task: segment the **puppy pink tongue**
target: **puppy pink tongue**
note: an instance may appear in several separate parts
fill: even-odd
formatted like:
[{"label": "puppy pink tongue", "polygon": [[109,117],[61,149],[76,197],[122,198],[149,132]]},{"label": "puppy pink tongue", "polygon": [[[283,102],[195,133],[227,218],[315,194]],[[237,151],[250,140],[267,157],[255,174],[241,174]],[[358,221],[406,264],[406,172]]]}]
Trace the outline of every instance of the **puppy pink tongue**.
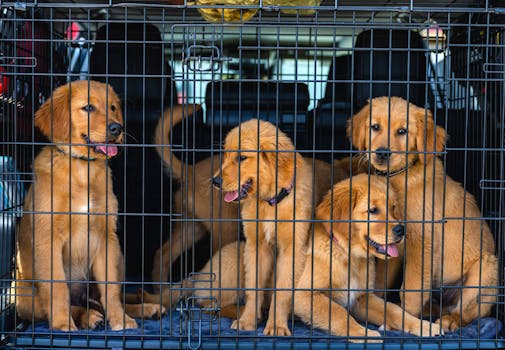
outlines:
[{"label": "puppy pink tongue", "polygon": [[232,202],[236,200],[238,198],[239,194],[238,190],[230,192],[226,192],[224,196],[224,200],[227,202]]},{"label": "puppy pink tongue", "polygon": [[386,245],[386,251],[389,256],[394,257],[398,257],[399,255],[398,249],[396,245],[397,244],[388,244],[390,245]]},{"label": "puppy pink tongue", "polygon": [[95,147],[101,151],[101,152],[110,157],[116,156],[118,152],[118,150],[117,146],[111,145],[98,145]]}]

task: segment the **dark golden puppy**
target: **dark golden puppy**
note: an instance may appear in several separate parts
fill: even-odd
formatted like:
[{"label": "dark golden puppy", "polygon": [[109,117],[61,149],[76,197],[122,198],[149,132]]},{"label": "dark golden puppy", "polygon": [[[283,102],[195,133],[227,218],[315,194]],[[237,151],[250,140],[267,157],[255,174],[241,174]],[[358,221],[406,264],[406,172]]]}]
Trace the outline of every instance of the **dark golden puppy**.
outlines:
[{"label": "dark golden puppy", "polygon": [[[67,285],[66,280],[85,281],[91,277],[99,282],[119,282],[122,277],[122,255],[116,233],[117,200],[113,193],[111,172],[106,159],[119,153],[117,145],[123,141],[123,122],[119,99],[111,87],[95,81],[77,81],[55,89],[51,98],[47,100],[35,114],[35,125],[54,143],[44,148],[36,158],[33,167],[35,179],[26,196],[24,208],[25,213],[21,219],[17,241],[16,307],[20,317],[29,320],[49,320],[51,328],[62,330],[77,330],[76,323],[83,328],[95,328],[103,319],[103,315],[97,310],[71,305],[71,295],[78,297],[86,291],[82,284],[74,283]],[[105,310],[112,330],[137,327],[135,320],[125,314],[121,301],[121,286],[117,283],[98,283],[101,305]],[[163,311],[158,305],[132,305],[125,308],[132,317],[157,315]]]},{"label": "dark golden puppy", "polygon": [[[305,268],[297,286],[298,290],[295,294],[295,313],[304,321],[338,336],[352,336],[351,341],[360,342],[364,336],[379,336],[378,332],[366,329],[347,313],[347,309],[360,321],[368,321],[377,325],[385,324],[387,328],[401,329],[415,335],[440,334],[440,326],[417,318],[405,312],[397,305],[387,302],[373,293],[367,291],[375,289],[375,258],[383,260],[387,256],[397,258],[405,234],[404,227],[398,220],[399,216],[395,207],[398,200],[394,192],[388,190],[386,181],[377,177],[361,174],[336,184],[324,198],[317,208],[317,219],[324,221],[315,223],[313,244],[309,243]],[[328,288],[334,291],[328,293]]]},{"label": "dark golden puppy", "polygon": [[399,203],[400,213],[407,219],[406,261],[402,296],[402,305],[408,313],[418,316],[429,298],[429,292],[420,293],[414,290],[438,288],[442,285],[458,285],[466,287],[460,292],[452,293],[452,304],[444,305],[444,314],[439,321],[445,330],[452,330],[466,325],[476,318],[489,315],[497,291],[492,287],[498,284],[498,260],[494,253],[495,248],[492,234],[485,220],[479,220],[481,213],[472,195],[466,192],[461,185],[445,174],[443,162],[434,153],[443,151],[446,136],[443,128],[436,126],[430,112],[397,97],[381,97],[374,99],[349,121],[348,134],[356,148],[368,151],[368,159],[378,175],[386,177],[401,199]]},{"label": "dark golden puppy", "polygon": [[[267,122],[254,119],[243,123],[228,133],[225,140],[222,168],[213,179],[214,185],[223,191],[225,202],[240,202],[241,212],[246,240],[244,250],[246,302],[242,316],[232,324],[232,328],[247,330],[256,329],[256,321],[261,315],[261,307],[265,294],[263,290],[276,275],[274,291],[264,335],[291,335],[287,322],[291,307],[292,292],[287,290],[294,288],[303,268],[305,250],[312,212],[313,175],[311,166],[301,155],[296,152],[290,139],[273,125]],[[277,252],[276,260],[278,264],[274,265],[274,252]]]}]

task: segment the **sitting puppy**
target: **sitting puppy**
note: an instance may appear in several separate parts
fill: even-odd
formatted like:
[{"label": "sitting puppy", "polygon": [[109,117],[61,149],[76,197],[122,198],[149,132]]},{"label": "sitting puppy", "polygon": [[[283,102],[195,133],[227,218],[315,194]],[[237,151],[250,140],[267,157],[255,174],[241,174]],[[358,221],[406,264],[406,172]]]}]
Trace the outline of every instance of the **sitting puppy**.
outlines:
[{"label": "sitting puppy", "polygon": [[[186,117],[200,110],[200,105],[178,105],[165,110],[157,125],[154,137],[156,149],[167,170],[167,175],[179,181],[181,185],[177,192],[173,194],[175,212],[181,213],[182,220],[172,222],[170,237],[154,255],[152,281],[168,282],[170,269],[172,265],[186,249],[202,239],[207,235],[212,234],[212,251],[216,252],[222,247],[238,239],[240,224],[240,209],[237,203],[223,201],[222,192],[212,191],[210,179],[214,173],[221,168],[221,156],[217,153],[194,164],[185,164],[174,155],[171,134],[174,126],[184,121]],[[320,200],[320,196],[328,190],[332,184],[348,177],[351,169],[356,169],[358,162],[350,163],[349,159],[335,160],[332,166],[324,161],[307,157],[307,162],[314,166],[315,171],[314,181],[316,189],[314,198],[315,204]],[[160,283],[152,285],[156,292],[166,286]],[[189,225],[183,225],[187,221],[192,223]]]},{"label": "sitting puppy", "polygon": [[374,99],[349,121],[348,134],[356,148],[367,152],[368,158],[377,175],[385,177],[401,199],[398,204],[400,212],[407,222],[407,231],[404,282],[401,297],[404,310],[418,317],[429,300],[429,290],[447,285],[459,285],[465,287],[460,291],[447,293],[451,303],[443,305],[443,313],[440,322],[444,330],[454,330],[470,323],[477,318],[489,315],[496,298],[496,290],[493,286],[498,285],[498,260],[494,253],[495,247],[493,236],[486,222],[480,219],[482,215],[472,195],[445,173],[443,163],[434,153],[443,151],[446,137],[444,128],[435,125],[431,112],[397,97],[380,97]]},{"label": "sitting puppy", "polygon": [[298,284],[294,299],[295,313],[304,321],[337,336],[350,336],[350,341],[361,342],[366,335],[376,337],[380,335],[377,331],[369,330],[364,327],[348,314],[348,310],[360,321],[368,321],[377,325],[385,324],[387,328],[400,329],[415,335],[437,335],[441,333],[439,325],[421,320],[405,312],[397,305],[387,302],[373,293],[375,277],[375,258],[383,260],[386,255],[393,259],[399,256],[399,246],[403,241],[405,233],[404,226],[399,223],[396,207],[398,200],[392,190],[388,193],[386,181],[377,177],[362,174],[340,182],[333,187],[316,209],[316,218],[324,221],[315,223],[313,240],[308,247],[305,267]]},{"label": "sitting puppy", "polygon": [[[225,202],[240,202],[245,238],[244,256],[246,299],[245,308],[240,318],[232,323],[232,328],[247,330],[257,329],[256,322],[261,316],[261,308],[264,298],[264,289],[272,278],[276,276],[268,320],[264,331],[264,335],[291,335],[287,322],[291,309],[292,293],[291,289],[295,287],[302,270],[312,211],[313,177],[311,164],[296,152],[290,139],[282,132],[269,122],[253,119],[241,124],[229,132],[225,139],[223,160],[221,169],[217,171],[213,180],[214,185],[223,191]],[[277,263],[274,267],[274,258]]]},{"label": "sitting puppy", "polygon": [[24,206],[25,213],[21,219],[17,238],[16,305],[20,317],[29,320],[48,320],[50,328],[68,331],[77,330],[77,324],[82,328],[96,328],[103,320],[102,312],[88,307],[76,306],[70,299],[79,300],[83,294],[88,295],[87,284],[67,281],[89,281],[92,276],[98,283],[100,309],[104,309],[112,330],[138,327],[133,317],[146,316],[158,316],[164,312],[160,305],[126,305],[126,315],[121,302],[121,287],[118,283],[123,276],[122,267],[122,255],[116,232],[117,201],[112,190],[112,178],[107,159],[116,155],[123,136],[123,122],[119,99],[111,87],[95,81],[76,81],[58,88],[35,114],[35,124],[52,142],[51,146],[46,146],[36,158],[33,165],[35,179],[26,196]]}]

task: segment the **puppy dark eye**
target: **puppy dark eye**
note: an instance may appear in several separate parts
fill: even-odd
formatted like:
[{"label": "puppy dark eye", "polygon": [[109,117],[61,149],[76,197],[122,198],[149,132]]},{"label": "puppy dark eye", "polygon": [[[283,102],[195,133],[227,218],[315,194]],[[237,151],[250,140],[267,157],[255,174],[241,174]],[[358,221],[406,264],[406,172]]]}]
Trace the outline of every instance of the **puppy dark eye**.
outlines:
[{"label": "puppy dark eye", "polygon": [[87,112],[94,112],[95,110],[95,106],[91,104],[89,104],[87,105],[83,107],[82,106],[82,110],[86,111]]},{"label": "puppy dark eye", "polygon": [[247,157],[243,155],[239,155],[241,156],[237,156],[237,162],[239,163],[247,159]]},{"label": "puppy dark eye", "polygon": [[115,105],[111,105],[111,109],[114,113],[116,110],[116,109]]},{"label": "puppy dark eye", "polygon": [[378,209],[375,207],[370,207],[368,210],[369,213],[372,214],[376,214],[378,213]]},{"label": "puppy dark eye", "polygon": [[373,124],[372,126],[371,124],[371,129],[374,131],[379,131],[380,129],[380,125],[378,124]]},{"label": "puppy dark eye", "polygon": [[407,132],[408,131],[404,128],[400,128],[397,130],[397,134],[400,135],[405,135]]}]

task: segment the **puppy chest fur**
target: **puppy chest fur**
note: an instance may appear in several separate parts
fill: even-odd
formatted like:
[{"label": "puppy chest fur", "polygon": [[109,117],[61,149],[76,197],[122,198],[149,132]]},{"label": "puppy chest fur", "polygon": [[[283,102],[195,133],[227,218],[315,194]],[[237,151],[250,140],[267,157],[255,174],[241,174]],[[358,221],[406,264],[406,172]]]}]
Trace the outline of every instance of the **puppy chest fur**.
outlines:
[{"label": "puppy chest fur", "polygon": [[[368,263],[366,259],[358,258],[348,259],[348,253],[333,243],[332,250],[330,254],[330,238],[324,233],[318,235],[316,242],[317,246],[323,249],[316,250],[314,259],[318,259],[322,264],[317,265],[327,267],[327,271],[322,273],[331,285],[332,291],[326,294],[341,305],[351,308],[354,306],[358,298],[365,293],[365,289],[374,286],[366,281],[373,281],[375,274],[375,270],[372,262]],[[317,278],[321,271],[316,271],[314,277]]]},{"label": "puppy chest fur", "polygon": [[[36,211],[33,230],[22,230],[29,236],[25,238],[38,244],[51,240],[62,243],[64,269],[67,277],[73,279],[89,279],[88,270],[92,265],[95,257],[105,240],[108,230],[115,230],[115,216],[117,212],[117,201],[112,192],[112,178],[105,162],[101,160],[90,162],[88,166],[83,167],[75,163],[83,161],[73,159],[69,161],[68,156],[52,153],[53,161],[49,167],[45,161],[52,151],[47,147],[36,160],[34,168],[39,171],[33,187],[35,203],[32,209],[31,198],[27,202],[25,209]],[[68,166],[69,173],[52,170]],[[46,234],[52,228],[52,234]],[[113,220],[107,220],[112,216]]]}]

